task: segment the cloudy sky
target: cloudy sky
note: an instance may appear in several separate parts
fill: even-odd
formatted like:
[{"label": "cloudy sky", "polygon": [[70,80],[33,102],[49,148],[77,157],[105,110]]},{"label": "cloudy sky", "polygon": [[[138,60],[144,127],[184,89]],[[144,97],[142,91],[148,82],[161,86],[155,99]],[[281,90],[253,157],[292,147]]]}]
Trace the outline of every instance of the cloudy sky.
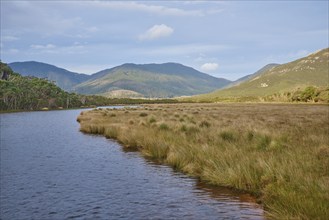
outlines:
[{"label": "cloudy sky", "polygon": [[52,64],[73,71],[85,73],[92,73],[126,63],[154,63],[175,62],[187,65],[217,77],[222,77],[233,80],[256,71],[268,63],[285,63],[304,56],[319,49],[328,47],[328,1],[184,1],[29,1],[1,0],[1,58],[2,62],[29,61],[33,60]]}]

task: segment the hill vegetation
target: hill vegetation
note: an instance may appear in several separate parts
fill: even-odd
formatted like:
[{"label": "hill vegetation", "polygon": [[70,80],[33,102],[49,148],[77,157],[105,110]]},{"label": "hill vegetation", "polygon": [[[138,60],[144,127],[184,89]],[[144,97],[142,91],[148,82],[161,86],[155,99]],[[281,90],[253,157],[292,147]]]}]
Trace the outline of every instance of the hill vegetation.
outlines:
[{"label": "hill vegetation", "polygon": [[6,71],[9,75],[8,80],[0,80],[0,111],[17,110],[33,110],[67,108],[74,108],[83,106],[98,105],[104,105],[108,103],[107,99],[103,97],[93,96],[83,96],[73,93],[66,92],[48,80],[29,76],[24,77],[19,74],[14,72],[5,64],[1,62],[1,70]]},{"label": "hill vegetation", "polygon": [[82,95],[74,93],[70,93],[63,90],[48,80],[29,76],[22,76],[18,73],[13,72],[6,64],[1,62],[1,72],[8,74],[8,78],[0,81],[0,111],[27,110],[57,109],[76,108],[92,106],[100,106],[118,104],[131,104],[154,103],[167,103],[178,102],[175,100],[156,100],[134,99],[109,99],[102,96],[90,95]]},{"label": "hill vegetation", "polygon": [[212,102],[230,100],[255,100],[259,101],[264,100],[270,100],[276,97],[279,101],[278,97],[282,97],[281,101],[290,100],[296,102],[295,95],[305,92],[306,87],[313,87],[318,91],[319,95],[318,99],[313,99],[315,100],[328,102],[329,98],[326,96],[329,84],[329,48],[313,53],[308,56],[286,64],[275,66],[258,75],[255,75],[246,81],[227,89],[220,90],[207,94],[193,97],[189,100],[198,101]]},{"label": "hill vegetation", "polygon": [[280,65],[278,64],[276,64],[272,63],[274,64],[268,64],[257,71],[255,73],[244,76],[240,78],[235,81],[234,81],[224,88],[229,88],[235,86],[236,86],[257,76],[260,75],[276,66]]},{"label": "hill vegetation", "polygon": [[223,87],[232,82],[225,79],[219,79],[200,72],[192,68],[176,63],[152,64],[125,64],[109,69],[103,70],[91,75],[80,74],[68,71],[64,69],[51,65],[43,63],[30,61],[32,62],[18,62],[10,63],[9,66],[16,72],[18,72],[25,76],[34,76],[40,78],[44,78],[54,82],[58,86],[66,91],[75,92],[83,94],[95,94],[113,98],[167,98],[171,97],[207,93]]},{"label": "hill vegetation", "polygon": [[[200,72],[192,68],[175,63],[166,63],[164,64],[146,64],[142,65],[132,64],[125,64],[111,69],[105,70],[95,74],[96,78],[94,77],[87,81],[76,86],[75,89],[78,93],[87,94],[109,94],[113,97],[114,94],[139,96],[150,98],[163,98],[206,93],[222,87],[231,82],[224,79],[219,79]],[[121,93],[116,91],[125,91],[125,93]]]},{"label": "hill vegetation", "polygon": [[91,77],[85,74],[80,74],[63,69],[49,64],[39,62],[31,61],[27,62],[14,62],[9,64],[9,67],[14,71],[19,73],[23,76],[32,76],[46,79],[54,83],[61,88],[66,91],[72,91],[74,86],[87,80]]}]

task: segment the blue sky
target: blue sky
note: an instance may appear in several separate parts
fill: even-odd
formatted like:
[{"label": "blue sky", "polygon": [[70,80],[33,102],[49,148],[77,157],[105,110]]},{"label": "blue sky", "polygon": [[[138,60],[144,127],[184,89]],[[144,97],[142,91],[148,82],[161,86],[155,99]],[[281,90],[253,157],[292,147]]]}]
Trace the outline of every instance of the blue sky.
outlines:
[{"label": "blue sky", "polygon": [[255,72],[268,63],[285,63],[302,57],[314,51],[328,47],[328,1],[144,1],[5,1],[1,0],[1,58],[2,62],[28,61],[32,60],[49,63],[73,71],[85,73],[92,73],[126,63],[156,63],[175,62],[184,64],[217,77],[221,77],[233,80]]}]

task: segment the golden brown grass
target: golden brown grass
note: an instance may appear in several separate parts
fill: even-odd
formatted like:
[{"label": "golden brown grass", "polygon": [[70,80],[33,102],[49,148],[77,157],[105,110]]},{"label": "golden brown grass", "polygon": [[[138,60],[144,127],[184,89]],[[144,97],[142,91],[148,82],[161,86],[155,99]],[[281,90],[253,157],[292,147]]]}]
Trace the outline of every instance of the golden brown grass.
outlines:
[{"label": "golden brown grass", "polygon": [[96,134],[101,134],[107,137],[116,139],[126,147],[139,149],[146,156],[170,165],[179,170],[204,181],[216,185],[225,186],[239,190],[247,191],[255,195],[264,206],[268,216],[280,219],[285,218],[310,219],[326,219],[329,215],[329,107],[325,105],[254,104],[162,104],[160,105],[149,105],[142,108],[116,110],[112,109],[94,110],[82,113],[78,119],[81,125],[81,131]]}]

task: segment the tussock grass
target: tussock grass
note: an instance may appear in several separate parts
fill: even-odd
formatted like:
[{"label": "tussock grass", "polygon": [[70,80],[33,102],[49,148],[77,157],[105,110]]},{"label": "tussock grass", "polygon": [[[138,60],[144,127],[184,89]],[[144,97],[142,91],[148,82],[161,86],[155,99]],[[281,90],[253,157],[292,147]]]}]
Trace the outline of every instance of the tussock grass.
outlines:
[{"label": "tussock grass", "polygon": [[142,117],[146,117],[148,114],[144,112],[142,112],[142,114],[141,112],[139,116]]},{"label": "tussock grass", "polygon": [[156,121],[155,117],[152,116],[149,121],[151,123],[155,123]]},{"label": "tussock grass", "polygon": [[[115,110],[116,117],[103,116],[104,110],[91,111],[85,112],[78,117],[81,127],[81,131],[94,134],[101,134],[107,137],[116,139],[126,147],[138,149],[146,156],[170,165],[176,169],[209,183],[252,193],[263,204],[268,216],[277,219],[326,219],[329,215],[329,107],[325,105],[236,104],[174,104],[168,105],[149,105],[147,110],[143,108],[136,109],[127,114],[122,110]],[[114,110],[107,110],[107,115],[112,114]],[[153,111],[156,109],[165,109],[162,111]],[[177,111],[181,112],[177,118]],[[142,112],[147,115],[141,117]]]}]

